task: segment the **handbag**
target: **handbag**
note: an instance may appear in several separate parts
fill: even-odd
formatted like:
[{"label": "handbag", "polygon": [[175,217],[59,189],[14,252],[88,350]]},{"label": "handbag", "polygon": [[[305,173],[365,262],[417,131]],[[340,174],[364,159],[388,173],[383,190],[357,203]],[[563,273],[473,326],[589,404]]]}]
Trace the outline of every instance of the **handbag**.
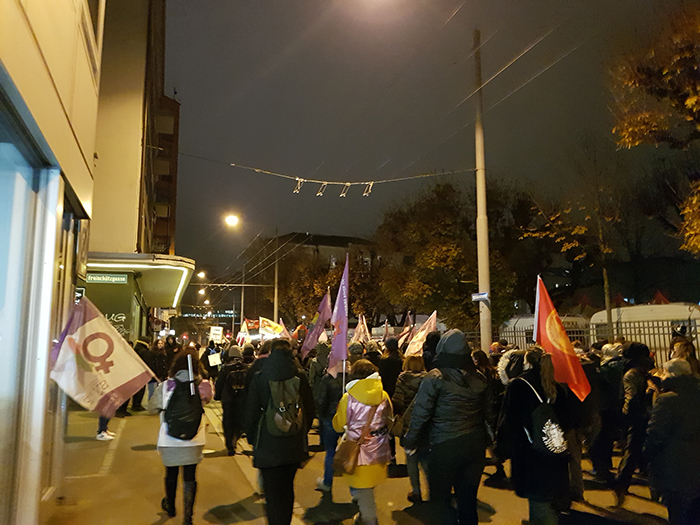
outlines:
[{"label": "handbag", "polygon": [[369,433],[369,430],[379,405],[375,405],[370,410],[368,418],[357,441],[349,439],[347,432],[342,436],[336,450],[333,462],[333,467],[335,471],[347,474],[352,474],[356,471],[360,448]]}]

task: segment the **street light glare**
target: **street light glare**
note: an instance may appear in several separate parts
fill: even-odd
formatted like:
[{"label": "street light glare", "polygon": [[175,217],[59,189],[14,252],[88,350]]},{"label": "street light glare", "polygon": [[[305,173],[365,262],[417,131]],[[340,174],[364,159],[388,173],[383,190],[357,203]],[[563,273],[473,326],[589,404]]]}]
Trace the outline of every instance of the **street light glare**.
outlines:
[{"label": "street light glare", "polygon": [[208,299],[204,301],[205,306],[206,305],[209,305],[210,303],[210,302]]},{"label": "street light glare", "polygon": [[235,215],[228,215],[225,219],[226,224],[229,226],[236,226],[239,222],[239,218]]},{"label": "street light glare", "polygon": [[201,295],[203,295],[205,292],[205,290],[203,289],[201,289],[197,292]]},{"label": "street light glare", "polygon": [[196,275],[200,278],[204,278],[206,275],[204,271],[201,271]]}]

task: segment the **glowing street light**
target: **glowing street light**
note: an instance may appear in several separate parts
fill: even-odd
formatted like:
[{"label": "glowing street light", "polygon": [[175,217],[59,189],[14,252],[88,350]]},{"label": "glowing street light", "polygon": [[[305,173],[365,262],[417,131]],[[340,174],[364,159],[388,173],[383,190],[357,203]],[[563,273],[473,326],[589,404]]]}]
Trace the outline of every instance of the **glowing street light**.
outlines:
[{"label": "glowing street light", "polygon": [[209,305],[210,303],[210,299],[209,301],[208,299],[204,301],[205,306],[206,305]]},{"label": "glowing street light", "polygon": [[205,278],[206,276],[205,272],[204,271],[200,271],[197,275],[197,277],[201,278]]},{"label": "glowing street light", "polygon": [[238,225],[239,221],[239,220],[238,216],[234,215],[227,215],[224,220],[227,225],[230,226],[234,226]]},{"label": "glowing street light", "polygon": [[204,290],[203,288],[199,290],[198,293],[198,294],[203,295],[205,294],[205,288]]}]

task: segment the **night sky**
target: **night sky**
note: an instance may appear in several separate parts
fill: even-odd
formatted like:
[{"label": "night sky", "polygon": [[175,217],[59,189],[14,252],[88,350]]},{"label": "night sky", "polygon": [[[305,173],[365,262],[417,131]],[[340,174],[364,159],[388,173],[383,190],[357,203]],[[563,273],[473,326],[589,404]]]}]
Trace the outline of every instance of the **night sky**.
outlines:
[{"label": "night sky", "polygon": [[[465,185],[473,180],[473,173],[375,186],[371,196],[362,198],[362,187],[353,187],[346,198],[339,198],[340,186],[329,187],[322,199],[315,196],[318,185],[306,184],[299,194],[293,194],[294,182],[226,166],[234,163],[307,178],[340,181],[358,181],[401,177],[437,170],[461,170],[474,168],[474,97],[455,109],[474,89],[473,30],[481,29],[483,77],[486,81],[538,39],[546,37],[484,88],[487,176],[560,192],[575,181],[568,160],[588,133],[612,140],[611,96],[606,85],[606,69],[613,55],[654,29],[653,21],[668,11],[674,0],[532,0],[528,1],[426,0],[168,0],[166,94],[181,101],[179,178],[176,253],[223,268],[261,231],[266,235],[296,231],[329,234],[371,236],[386,209],[439,180]],[[633,171],[642,170],[649,152],[640,149],[622,153]],[[230,211],[242,216],[239,229],[227,231],[221,219]],[[516,92],[519,87],[562,57],[556,64]]]}]

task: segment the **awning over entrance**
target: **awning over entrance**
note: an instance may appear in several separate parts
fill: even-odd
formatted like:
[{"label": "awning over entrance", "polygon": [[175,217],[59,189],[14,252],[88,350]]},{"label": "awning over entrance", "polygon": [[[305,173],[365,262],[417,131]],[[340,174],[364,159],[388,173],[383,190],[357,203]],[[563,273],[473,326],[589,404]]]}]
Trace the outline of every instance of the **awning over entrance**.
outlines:
[{"label": "awning over entrance", "polygon": [[152,254],[128,254],[97,252],[89,252],[88,257],[88,282],[106,282],[111,279],[119,278],[108,274],[133,273],[146,302],[149,307],[172,308],[177,307],[184,291],[192,276],[195,266],[195,260],[176,256]]}]

